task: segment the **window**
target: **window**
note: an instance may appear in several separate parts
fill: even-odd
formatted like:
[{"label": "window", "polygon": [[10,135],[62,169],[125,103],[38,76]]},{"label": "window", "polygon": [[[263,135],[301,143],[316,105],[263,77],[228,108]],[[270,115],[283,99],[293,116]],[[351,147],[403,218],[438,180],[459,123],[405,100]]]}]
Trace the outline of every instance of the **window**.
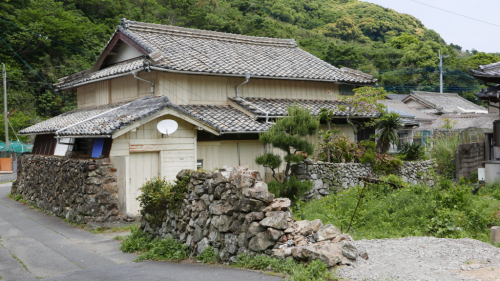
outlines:
[{"label": "window", "polygon": [[339,85],[339,89],[340,95],[354,95],[353,88],[354,90],[354,86],[350,85],[341,85],[343,84]]}]

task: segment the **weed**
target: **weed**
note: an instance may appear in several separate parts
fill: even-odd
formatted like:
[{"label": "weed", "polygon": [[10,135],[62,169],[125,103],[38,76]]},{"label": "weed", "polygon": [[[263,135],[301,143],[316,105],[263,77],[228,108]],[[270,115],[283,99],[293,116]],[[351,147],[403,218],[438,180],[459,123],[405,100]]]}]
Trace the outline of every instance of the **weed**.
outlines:
[{"label": "weed", "polygon": [[[437,186],[433,187],[422,185],[408,185],[402,188],[394,189],[386,184],[368,184],[365,190],[352,223],[351,234],[355,239],[362,239],[395,238],[413,236],[430,236],[452,238],[471,238],[489,242],[489,227],[500,224],[500,200],[495,197],[496,192],[500,192],[499,185],[482,188],[476,196],[472,194],[471,185],[454,184],[448,180],[440,180]],[[348,226],[360,197],[361,187],[353,187],[340,193],[330,195],[320,200],[314,200],[301,208],[302,212],[307,220],[321,219],[324,223],[330,223],[344,229]],[[295,213],[295,218],[300,219],[299,214]],[[391,182],[397,182],[393,178]]]},{"label": "weed", "polygon": [[181,260],[187,258],[187,252],[186,254],[187,247],[176,240],[169,238],[162,240],[159,238],[151,239],[150,235],[139,229],[133,229],[130,235],[129,235],[124,238],[120,249],[125,252],[143,252],[135,261],[136,262],[147,260]]},{"label": "weed", "polygon": [[302,264],[295,261],[291,258],[284,260],[274,257],[270,257],[263,255],[249,255],[243,254],[238,256],[237,261],[231,266],[259,270],[270,270],[290,276],[288,280],[295,281],[324,280],[337,280],[337,278],[330,272],[325,264],[319,260],[316,260],[306,264]]},{"label": "weed", "polygon": [[116,236],[112,239],[119,241],[123,241],[125,237],[125,236],[118,235]]},{"label": "weed", "polygon": [[218,251],[214,250],[210,245],[209,247],[205,248],[202,253],[198,256],[197,255],[196,260],[198,260],[202,262],[203,263],[217,263],[219,259]]},{"label": "weed", "polygon": [[18,261],[24,268],[25,270],[29,272],[28,268],[27,267],[22,260],[21,261],[18,257],[11,253],[12,257]]}]

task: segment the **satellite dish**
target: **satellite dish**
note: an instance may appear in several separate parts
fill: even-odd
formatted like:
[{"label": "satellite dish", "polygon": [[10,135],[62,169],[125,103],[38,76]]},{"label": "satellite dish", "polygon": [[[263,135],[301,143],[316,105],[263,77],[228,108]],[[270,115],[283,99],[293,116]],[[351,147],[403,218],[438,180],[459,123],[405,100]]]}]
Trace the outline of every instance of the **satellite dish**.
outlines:
[{"label": "satellite dish", "polygon": [[176,121],[168,119],[169,120],[164,120],[160,121],[157,125],[157,130],[162,134],[170,135],[174,133],[178,128],[178,124]]}]

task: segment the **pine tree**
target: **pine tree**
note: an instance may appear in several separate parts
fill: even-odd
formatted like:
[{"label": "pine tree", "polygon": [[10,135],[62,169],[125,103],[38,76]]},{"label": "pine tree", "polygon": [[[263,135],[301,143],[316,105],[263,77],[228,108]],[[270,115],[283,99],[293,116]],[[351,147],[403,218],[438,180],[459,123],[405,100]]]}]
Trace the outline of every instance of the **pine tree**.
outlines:
[{"label": "pine tree", "polygon": [[[283,150],[286,154],[284,158],[286,165],[284,173],[284,182],[288,181],[290,177],[290,172],[292,163],[298,163],[304,160],[303,152],[311,156],[314,152],[314,145],[308,141],[304,139],[304,136],[317,134],[319,127],[319,120],[311,115],[310,110],[294,106],[287,109],[288,115],[278,121],[265,133],[261,134],[259,139],[265,144],[270,144],[274,147]],[[273,172],[273,176],[277,180],[275,176],[275,169],[279,167],[283,161],[279,155],[268,153],[256,158],[256,163],[270,168]]]}]

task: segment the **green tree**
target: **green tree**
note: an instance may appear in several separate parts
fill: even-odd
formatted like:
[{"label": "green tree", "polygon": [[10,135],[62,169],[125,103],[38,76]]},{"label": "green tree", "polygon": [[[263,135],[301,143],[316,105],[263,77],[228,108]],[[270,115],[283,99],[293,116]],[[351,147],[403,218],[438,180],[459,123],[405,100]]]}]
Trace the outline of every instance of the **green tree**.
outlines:
[{"label": "green tree", "polygon": [[499,62],[500,61],[500,57],[496,56],[492,54],[488,54],[483,52],[479,52],[477,53],[466,60],[465,63],[468,67],[472,69],[476,69],[481,65],[487,65],[493,63]]},{"label": "green tree", "polygon": [[397,146],[399,138],[397,132],[400,127],[401,127],[402,123],[400,115],[396,113],[389,113],[385,112],[376,122],[375,128],[378,130],[377,149],[379,153],[386,153],[389,149],[391,144]]},{"label": "green tree", "polygon": [[350,96],[342,96],[340,100],[344,103],[338,108],[346,113],[347,121],[353,129],[355,141],[357,142],[357,135],[358,127],[370,126],[373,125],[373,121],[358,121],[358,117],[362,116],[371,115],[373,116],[379,114],[383,113],[386,106],[379,102],[387,97],[387,93],[384,88],[363,87],[354,89],[354,95]]},{"label": "green tree", "polygon": [[[311,116],[310,110],[294,106],[287,109],[288,115],[278,121],[266,132],[260,135],[259,139],[265,144],[270,144],[274,147],[280,149],[286,153],[284,159],[286,166],[284,173],[284,182],[288,181],[290,177],[291,164],[303,161],[304,157],[301,153],[306,153],[313,156],[314,150],[314,145],[307,141],[304,137],[308,135],[316,135],[319,128],[319,122],[317,118]],[[281,162],[281,156],[269,153],[256,157],[256,163],[274,169],[278,167]]]}]

